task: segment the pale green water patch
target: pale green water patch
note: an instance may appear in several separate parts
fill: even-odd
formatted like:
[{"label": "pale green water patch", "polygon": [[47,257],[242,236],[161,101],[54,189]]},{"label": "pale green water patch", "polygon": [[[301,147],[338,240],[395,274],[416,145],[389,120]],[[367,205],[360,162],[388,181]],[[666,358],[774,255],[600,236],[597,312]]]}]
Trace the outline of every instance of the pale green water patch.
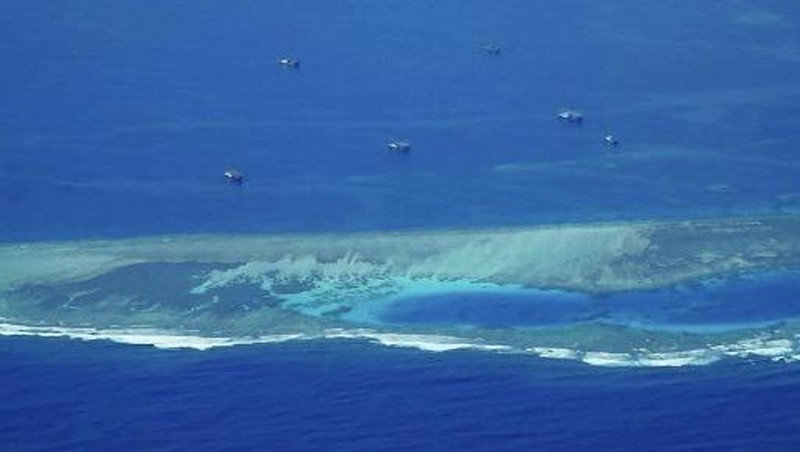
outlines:
[{"label": "pale green water patch", "polygon": [[[227,338],[235,342],[266,337],[370,337],[387,344],[447,335],[445,349],[459,343],[521,351],[545,348],[626,353],[647,349],[650,354],[723,347],[749,339],[790,341],[783,349],[792,352],[799,329],[792,319],[771,318],[768,324],[742,324],[734,330],[674,330],[654,328],[657,324],[606,315],[615,297],[655,291],[648,303],[658,306],[658,291],[715,277],[730,278],[800,268],[800,224],[795,217],[691,221],[577,225],[462,231],[435,231],[277,236],[186,236],[122,240],[0,246],[0,275],[0,315],[8,325],[9,335],[25,327],[106,330],[146,329],[196,337]],[[432,300],[450,310],[441,300],[460,292],[468,302],[462,321],[446,317],[436,322],[386,322],[386,310],[409,300]],[[516,321],[515,315],[524,319],[530,302],[548,316],[562,307],[557,302],[570,293],[589,301],[591,309],[567,322]],[[494,316],[493,308],[506,309],[513,321],[496,323],[475,321]]]}]

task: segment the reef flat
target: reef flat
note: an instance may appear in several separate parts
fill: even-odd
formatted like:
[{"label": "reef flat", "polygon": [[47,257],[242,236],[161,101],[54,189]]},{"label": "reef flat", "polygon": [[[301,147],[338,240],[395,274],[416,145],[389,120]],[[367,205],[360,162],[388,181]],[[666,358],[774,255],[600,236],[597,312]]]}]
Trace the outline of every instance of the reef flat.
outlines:
[{"label": "reef flat", "polygon": [[[792,308],[759,321],[744,314],[723,329],[697,298],[708,297],[708,281],[738,281],[756,275],[794,274],[800,267],[800,217],[770,217],[685,221],[541,226],[524,228],[255,236],[197,235],[51,243],[7,244],[0,246],[0,312],[7,334],[34,334],[37,328],[68,328],[98,331],[142,329],[228,340],[262,337],[341,337],[397,334],[436,337],[499,350],[534,351],[540,355],[584,356],[588,353],[684,353],[688,350],[729,347],[744,340],[780,341],[786,356],[794,356],[797,329]],[[415,322],[387,320],[386,312],[411,301],[426,309],[432,299],[458,295],[480,305],[491,318],[491,308],[514,309],[509,316],[532,320],[490,324],[472,321],[469,312]],[[641,304],[660,299],[662,290],[671,290],[669,298],[682,309],[706,309],[708,325],[662,304],[659,322],[649,322],[647,315],[629,319],[613,311],[632,302],[615,301],[618,295],[643,293]],[[583,297],[581,314],[546,325],[536,321],[577,295]],[[797,286],[791,281],[782,285],[781,297],[792,297]],[[693,319],[690,326],[660,321],[672,315],[674,319]],[[768,293],[753,292],[753,306]],[[512,306],[507,302],[516,296],[522,301]]]}]

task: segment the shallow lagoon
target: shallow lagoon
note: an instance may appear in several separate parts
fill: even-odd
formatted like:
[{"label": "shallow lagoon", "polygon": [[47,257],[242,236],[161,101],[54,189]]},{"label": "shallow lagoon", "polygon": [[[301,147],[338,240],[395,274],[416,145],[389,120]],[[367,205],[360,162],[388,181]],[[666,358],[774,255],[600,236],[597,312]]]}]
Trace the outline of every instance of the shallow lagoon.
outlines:
[{"label": "shallow lagoon", "polygon": [[697,282],[644,291],[628,291],[603,295],[594,295],[554,290],[547,291],[524,289],[503,291],[481,290],[402,298],[390,303],[374,320],[391,324],[462,324],[492,328],[560,325],[591,322],[637,326],[655,330],[732,330],[778,323],[800,318],[800,275],[796,272],[760,274]]},{"label": "shallow lagoon", "polygon": [[[712,2],[470,0],[302,1],[86,1],[76,2],[5,2],[2,15],[0,139],[0,334],[57,337],[0,339],[0,442],[9,450],[540,450],[553,451],[796,450],[800,430],[798,369],[797,324],[773,320],[793,316],[796,297],[760,281],[798,269],[796,222],[677,222],[652,230],[640,226],[567,228],[573,222],[747,217],[799,213],[800,11],[797,0]],[[524,290],[549,295],[578,294],[600,304],[614,301],[636,315],[617,325],[594,323],[532,326],[516,302],[498,326],[479,326],[483,305],[472,299],[467,324],[445,324],[384,325],[368,322],[395,300],[429,300],[451,293],[508,294]],[[669,299],[751,285],[775,298],[756,301],[767,313],[747,313],[743,298],[703,311],[695,298],[660,311],[661,294]],[[586,113],[584,128],[560,127],[553,115],[564,106]],[[230,164],[247,174],[244,187],[228,187],[220,174]],[[581,365],[679,366],[720,361],[717,365],[676,369],[612,369]],[[409,139],[414,149],[404,157],[385,152],[386,139]],[[302,59],[301,71],[286,72],[274,60],[285,54]],[[488,58],[477,49],[486,39],[502,44],[502,56]],[[301,233],[305,236],[187,236],[182,234]],[[511,226],[548,225],[541,231],[476,230]],[[613,150],[600,141],[609,132],[621,139]],[[88,238],[158,237],[87,243]],[[660,325],[666,317],[682,324],[677,332]],[[627,301],[642,294],[652,312]],[[744,317],[749,325],[731,330],[730,322]],[[55,244],[25,243],[38,240],[77,240]],[[430,354],[465,347],[481,351]],[[771,323],[753,327],[750,316]],[[572,361],[538,360],[530,354]],[[407,228],[405,236],[382,231]]]},{"label": "shallow lagoon", "polygon": [[7,245],[0,249],[4,261],[2,301],[3,335],[57,335],[192,348],[305,339],[364,338],[387,345],[400,345],[435,350],[471,348],[573,359],[604,365],[676,365],[711,362],[723,356],[762,355],[782,361],[797,358],[798,317],[797,290],[800,229],[793,216],[693,221],[570,225],[546,227],[349,234],[250,236],[182,236],[117,240]]}]

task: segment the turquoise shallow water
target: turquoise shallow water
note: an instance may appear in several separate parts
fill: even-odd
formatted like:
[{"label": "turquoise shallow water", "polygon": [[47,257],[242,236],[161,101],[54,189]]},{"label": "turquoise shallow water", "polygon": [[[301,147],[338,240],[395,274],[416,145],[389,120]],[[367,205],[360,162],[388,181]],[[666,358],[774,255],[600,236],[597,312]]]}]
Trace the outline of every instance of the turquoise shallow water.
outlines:
[{"label": "turquoise shallow water", "polygon": [[488,289],[404,298],[394,301],[377,314],[376,321],[399,324],[463,324],[498,328],[517,326],[548,326],[590,322],[635,325],[651,329],[690,330],[712,330],[733,329],[774,324],[800,317],[800,276],[796,272],[759,274],[681,284],[669,288],[596,295],[552,290],[548,291],[517,289],[504,292]]},{"label": "turquoise shallow water", "polygon": [[467,348],[578,360],[598,365],[673,366],[709,363],[727,357],[763,356],[780,361],[797,360],[799,333],[796,266],[800,236],[794,216],[673,222],[590,224],[543,227],[381,233],[236,236],[180,236],[117,240],[9,245],[0,248],[4,264],[3,278],[2,333],[8,335],[68,336],[82,339],[105,339],[170,348],[201,348],[294,340],[359,338],[389,346],[402,346],[438,351]]},{"label": "turquoise shallow water", "polygon": [[[795,451],[798,440],[798,371],[797,271],[800,257],[800,137],[800,10],[795,0],[717,2],[675,1],[403,0],[235,0],[4,2],[0,16],[0,242],[0,443],[8,450],[602,450]],[[576,108],[586,116],[582,127],[557,121],[561,108]],[[228,185],[221,174],[231,165],[246,174],[243,186]],[[412,143],[408,154],[388,153],[386,142],[397,139]],[[275,63],[283,56],[301,59],[299,71],[285,71]],[[499,56],[480,51],[487,42],[501,46]],[[619,138],[619,146],[605,146],[606,133]]]}]

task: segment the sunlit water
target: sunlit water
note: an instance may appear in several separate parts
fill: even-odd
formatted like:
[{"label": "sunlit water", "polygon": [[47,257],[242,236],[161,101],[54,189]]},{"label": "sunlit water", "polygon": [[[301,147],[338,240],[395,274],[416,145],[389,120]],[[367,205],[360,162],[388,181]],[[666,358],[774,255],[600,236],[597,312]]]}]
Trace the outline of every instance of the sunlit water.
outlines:
[{"label": "sunlit water", "polygon": [[[0,10],[0,87],[0,333],[4,367],[0,439],[12,449],[171,449],[170,437],[209,447],[261,450],[374,449],[597,449],[794,450],[799,342],[798,258],[800,54],[799,9],[792,1],[759,2],[521,1],[190,1],[15,2]],[[581,126],[556,119],[561,108],[576,108],[586,116]],[[227,184],[221,173],[230,166],[246,174],[242,186]],[[387,151],[388,140],[408,140],[409,154]],[[439,405],[432,422],[418,422],[431,399]],[[297,71],[277,66],[282,56],[301,60]],[[481,50],[487,43],[500,45],[499,55]],[[607,133],[620,139],[616,147],[602,142]]]}]

